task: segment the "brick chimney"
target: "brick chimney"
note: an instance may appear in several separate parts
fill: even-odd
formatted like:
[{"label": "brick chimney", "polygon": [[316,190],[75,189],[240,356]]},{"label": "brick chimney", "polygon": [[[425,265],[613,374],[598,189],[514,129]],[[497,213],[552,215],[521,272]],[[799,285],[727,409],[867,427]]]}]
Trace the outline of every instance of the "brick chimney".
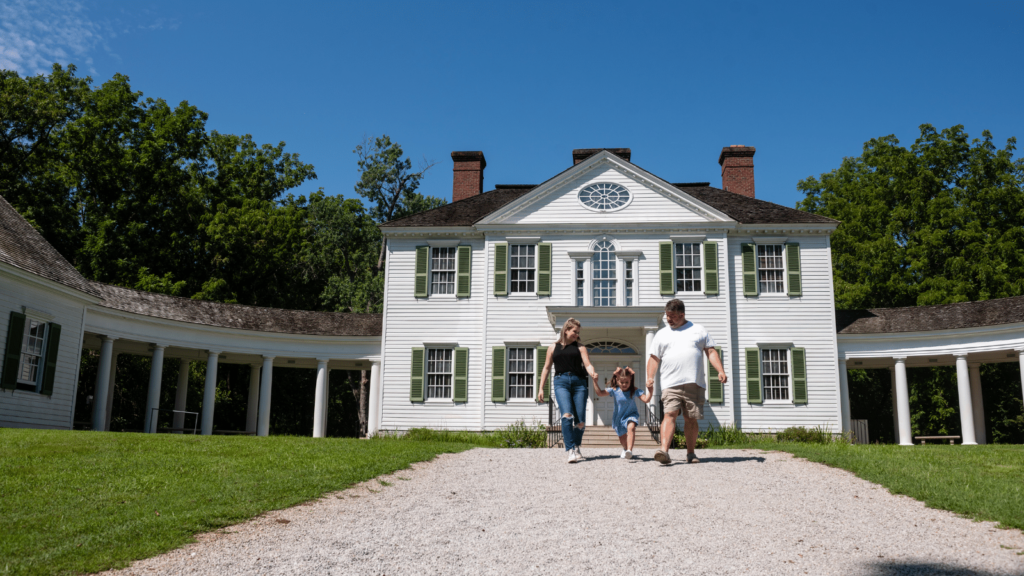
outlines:
[{"label": "brick chimney", "polygon": [[627,148],[593,148],[591,149],[574,149],[572,153],[573,157],[573,165],[579,164],[591,156],[603,150],[608,151],[617,156],[627,161],[630,161],[631,155],[631,149]]},{"label": "brick chimney", "polygon": [[450,154],[454,162],[453,173],[453,203],[482,193],[483,189],[484,169],[486,165],[486,161],[482,151],[454,151]]},{"label": "brick chimney", "polygon": [[753,158],[756,148],[742,145],[732,145],[723,148],[718,161],[721,166],[722,174],[722,188],[727,191],[754,198],[755,194]]}]

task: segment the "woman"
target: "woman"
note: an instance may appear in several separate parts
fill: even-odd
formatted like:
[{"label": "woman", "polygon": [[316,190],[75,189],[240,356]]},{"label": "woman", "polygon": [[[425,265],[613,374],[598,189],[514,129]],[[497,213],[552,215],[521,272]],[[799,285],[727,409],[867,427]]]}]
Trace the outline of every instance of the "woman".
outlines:
[{"label": "woman", "polygon": [[[563,442],[568,455],[568,462],[572,463],[584,460],[578,447],[581,443],[585,427],[586,406],[589,392],[588,375],[598,384],[598,375],[590,361],[586,348],[579,343],[580,322],[570,317],[563,325],[559,338],[553,346],[549,347],[541,376],[540,382],[546,382],[553,362],[555,371],[553,392],[561,413]],[[539,386],[538,402],[544,402],[544,386]]]}]

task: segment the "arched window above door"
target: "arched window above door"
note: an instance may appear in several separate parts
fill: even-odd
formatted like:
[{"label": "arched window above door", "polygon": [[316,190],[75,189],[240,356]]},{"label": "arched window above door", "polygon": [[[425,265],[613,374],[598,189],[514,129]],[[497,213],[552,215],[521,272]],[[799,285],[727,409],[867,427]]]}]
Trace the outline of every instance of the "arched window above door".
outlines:
[{"label": "arched window above door", "polygon": [[589,354],[606,355],[633,355],[637,354],[636,350],[628,345],[617,341],[597,341],[586,345]]}]

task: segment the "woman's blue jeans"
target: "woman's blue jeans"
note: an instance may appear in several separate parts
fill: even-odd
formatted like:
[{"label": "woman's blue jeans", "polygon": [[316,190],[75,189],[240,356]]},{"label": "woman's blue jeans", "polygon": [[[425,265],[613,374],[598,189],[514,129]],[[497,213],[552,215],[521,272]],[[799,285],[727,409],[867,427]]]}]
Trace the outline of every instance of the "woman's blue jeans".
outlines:
[{"label": "woman's blue jeans", "polygon": [[[554,393],[559,409],[564,444],[566,451],[572,450],[581,444],[584,431],[582,427],[585,423],[586,408],[589,391],[587,381],[572,373],[563,373],[557,375],[554,380]],[[568,413],[572,417],[565,417]]]}]

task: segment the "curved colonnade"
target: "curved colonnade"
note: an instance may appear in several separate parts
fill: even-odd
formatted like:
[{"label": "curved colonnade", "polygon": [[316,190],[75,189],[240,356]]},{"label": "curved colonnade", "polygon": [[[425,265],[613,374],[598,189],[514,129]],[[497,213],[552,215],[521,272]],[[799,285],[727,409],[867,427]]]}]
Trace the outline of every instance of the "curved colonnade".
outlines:
[{"label": "curved colonnade", "polygon": [[251,368],[247,413],[247,428],[244,432],[266,437],[269,433],[273,377],[273,367],[316,368],[313,437],[323,437],[325,433],[329,369],[370,370],[370,415],[379,413],[381,314],[352,314],[275,309],[192,300],[93,283],[103,301],[89,306],[84,321],[83,348],[98,350],[100,358],[92,411],[92,430],[109,430],[117,358],[119,354],[147,355],[153,358],[146,403],[145,432],[156,432],[156,411],[159,407],[164,359],[179,358],[178,375],[172,430],[184,430],[189,369],[192,362],[206,362],[206,376],[199,429],[203,435],[213,434],[216,395],[217,367],[220,363],[249,364]]}]

